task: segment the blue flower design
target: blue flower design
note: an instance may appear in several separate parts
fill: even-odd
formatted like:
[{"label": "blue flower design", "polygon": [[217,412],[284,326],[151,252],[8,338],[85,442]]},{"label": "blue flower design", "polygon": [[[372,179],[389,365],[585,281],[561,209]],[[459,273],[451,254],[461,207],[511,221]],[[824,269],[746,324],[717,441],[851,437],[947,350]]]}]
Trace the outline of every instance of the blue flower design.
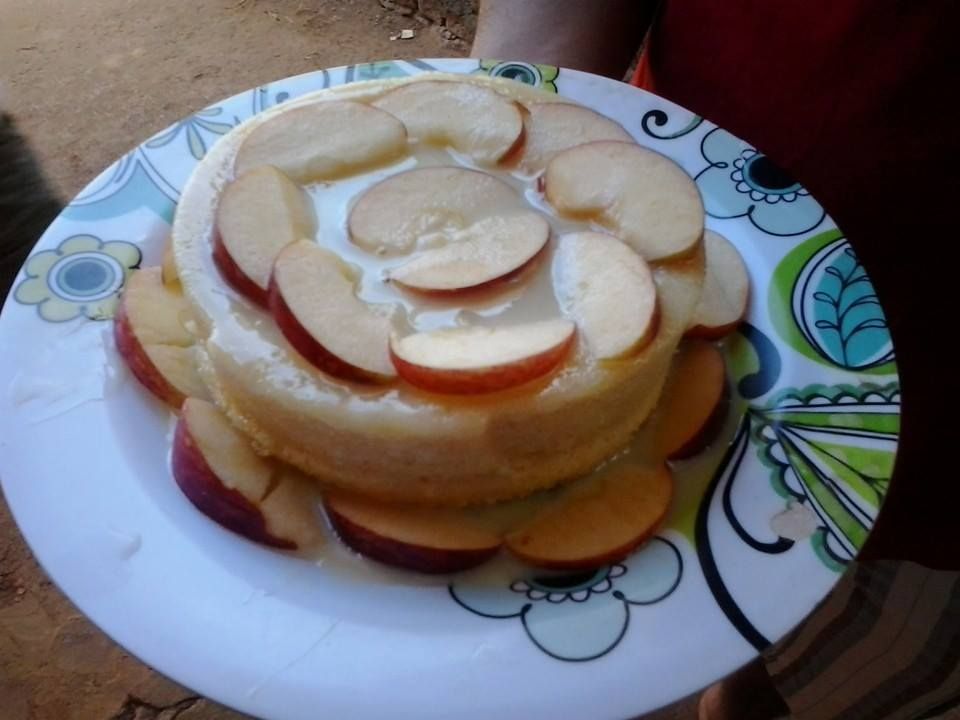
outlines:
[{"label": "blue flower design", "polygon": [[175,124],[155,136],[145,143],[145,147],[153,149],[163,147],[172,143],[184,132],[190,153],[196,160],[200,160],[206,153],[209,147],[203,134],[223,135],[232,130],[233,124],[215,121],[210,119],[221,115],[223,111],[221,107],[213,107],[202,110]]},{"label": "blue flower design", "polygon": [[541,575],[514,581],[507,589],[476,585],[451,585],[448,590],[453,599],[464,608],[480,616],[495,619],[519,619],[526,633],[535,646],[554,659],[574,662],[594,660],[607,654],[617,646],[627,632],[632,608],[657,603],[671,595],[681,580],[683,569],[682,557],[676,546],[665,538],[657,537],[623,563],[589,571],[555,575]]},{"label": "blue flower design", "polygon": [[710,164],[695,177],[701,190],[707,215],[721,219],[747,217],[753,225],[768,234],[779,236],[799,235],[815,228],[825,218],[825,211],[809,193],[791,178],[768,157],[722,129],[717,128],[706,134],[701,143],[701,154]]}]

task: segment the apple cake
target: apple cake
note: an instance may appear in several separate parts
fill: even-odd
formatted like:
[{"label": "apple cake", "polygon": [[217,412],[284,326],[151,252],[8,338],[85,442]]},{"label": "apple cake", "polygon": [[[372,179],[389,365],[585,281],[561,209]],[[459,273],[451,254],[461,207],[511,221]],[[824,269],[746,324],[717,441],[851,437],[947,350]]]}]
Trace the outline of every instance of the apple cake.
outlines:
[{"label": "apple cake", "polygon": [[695,319],[704,281],[704,212],[695,183],[674,162],[637,144],[621,126],[593,110],[513,81],[424,73],[412,78],[357,83],[314,93],[266,111],[230,131],[202,160],[182,193],[172,232],[176,268],[191,317],[192,356],[215,403],[263,454],[279,458],[331,486],[383,501],[458,506],[517,498],[585,474],[622,449],[655,408],[680,340]]}]

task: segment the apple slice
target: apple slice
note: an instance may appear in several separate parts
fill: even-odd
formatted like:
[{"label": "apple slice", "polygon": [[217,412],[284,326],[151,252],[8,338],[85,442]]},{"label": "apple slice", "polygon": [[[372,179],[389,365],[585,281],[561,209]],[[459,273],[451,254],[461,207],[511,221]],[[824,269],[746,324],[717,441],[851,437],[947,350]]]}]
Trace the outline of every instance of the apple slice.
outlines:
[{"label": "apple slice", "polygon": [[432,144],[449,146],[483,164],[492,165],[508,155],[523,139],[523,122],[521,112],[517,104],[491,89],[467,82],[424,81],[404,85],[384,95],[373,104],[398,118],[405,125],[410,138]]},{"label": "apple slice", "polygon": [[550,236],[550,226],[542,216],[534,212],[525,212],[517,215],[485,218],[450,236],[448,245],[428,250],[410,261],[389,271],[386,277],[411,289],[429,292],[445,293],[477,288],[496,281],[504,281],[514,276],[527,266],[544,248]]},{"label": "apple slice", "polygon": [[217,212],[213,259],[224,277],[237,291],[263,306],[267,305],[267,293],[272,266],[277,253],[292,242],[314,236],[315,225],[312,207],[304,192],[284,174],[273,166],[261,166],[249,171],[227,186],[221,196]]},{"label": "apple slice", "polygon": [[701,298],[687,332],[691,336],[715,339],[730,334],[740,323],[746,314],[749,295],[749,279],[746,267],[738,251],[726,238],[707,229],[704,233],[704,244],[706,268]]},{"label": "apple slice", "polygon": [[346,101],[322,101],[280,112],[256,127],[245,139],[238,150],[234,166],[237,175],[262,165],[275,165],[298,183],[305,183],[335,179],[393,161],[406,152],[407,140],[405,126],[390,113],[360,102]]},{"label": "apple slice", "polygon": [[252,449],[248,438],[234,427],[223,413],[211,403],[190,397],[184,404],[175,432],[172,456],[172,469],[175,480],[188,499],[202,512],[222,526],[259,543],[283,549],[300,549],[316,545],[322,540],[319,514],[319,491],[315,484],[297,471],[256,454]]},{"label": "apple slice", "polygon": [[450,573],[477,566],[494,556],[501,546],[501,537],[476,523],[463,511],[390,504],[340,492],[328,492],[325,496],[325,508],[333,528],[344,543],[358,553],[388,565],[428,573]]},{"label": "apple slice", "polygon": [[140,269],[131,274],[123,291],[114,323],[114,338],[119,353],[137,380],[153,394],[173,408],[179,408],[186,396],[207,397],[207,392],[196,371],[193,360],[193,337],[184,325],[189,316],[189,308],[179,288],[163,284],[161,267]]},{"label": "apple slice", "polygon": [[594,221],[625,241],[650,262],[686,255],[692,252],[703,236],[704,211],[700,195],[694,182],[686,172],[666,156],[632,143],[609,141],[597,141],[573,147],[555,155],[545,169],[544,190],[547,201],[562,214],[572,218]]},{"label": "apple slice", "polygon": [[657,409],[654,447],[664,458],[677,459],[691,456],[706,446],[716,433],[725,416],[727,393],[726,371],[722,354],[713,344],[700,340],[683,342],[673,365]]},{"label": "apple slice", "polygon": [[205,398],[207,394],[193,364],[192,348],[167,345],[144,345],[138,340],[135,329],[122,302],[114,322],[114,336],[116,347],[125,364],[142,386],[173,409],[179,409],[186,397],[194,394]]},{"label": "apple slice", "polygon": [[444,167],[426,167],[398,173],[373,186],[358,199],[349,216],[348,229],[352,242],[367,250],[381,255],[409,252],[421,238],[455,233],[487,217],[504,215],[525,209],[522,199],[511,186],[499,179],[482,172],[460,168]]},{"label": "apple slice", "polygon": [[575,337],[576,326],[568,320],[557,319],[503,327],[460,327],[413,334],[403,338],[391,337],[390,355],[399,375],[410,384],[432,392],[455,394],[478,394],[502,390],[529,382],[555,369],[569,353]]},{"label": "apple slice", "polygon": [[528,114],[525,120],[525,139],[519,165],[525,172],[532,174],[540,172],[557,153],[572,147],[594,141],[607,140],[633,142],[633,137],[618,123],[584,106],[568,103],[547,103],[531,103],[527,107]]},{"label": "apple slice", "polygon": [[364,382],[388,380],[396,375],[388,353],[388,344],[393,325],[394,306],[372,305],[360,300],[355,293],[356,280],[347,265],[335,254],[308,240],[301,240],[286,247],[277,257],[270,286],[270,307],[279,328],[290,343],[304,358],[323,371],[340,378]]},{"label": "apple slice", "polygon": [[652,273],[644,261],[634,250],[612,236],[595,232],[579,232],[561,237],[554,263],[554,275],[559,298],[567,314],[575,319],[588,348],[594,357],[601,360],[617,358],[640,351],[656,334],[658,311],[657,290]]},{"label": "apple slice", "polygon": [[149,267],[135,271],[127,278],[121,298],[120,310],[134,328],[137,339],[142,345],[161,344],[188,346],[194,344],[194,337],[186,328],[185,322],[191,318],[189,307],[182,293],[178,289],[165,286],[161,278],[161,267]]},{"label": "apple slice", "polygon": [[619,464],[597,476],[580,481],[563,490],[558,498],[539,511],[527,524],[506,536],[505,545],[520,560],[538,567],[562,570],[588,570],[620,561],[654,534],[667,515],[673,492],[673,478],[666,466],[647,467]]},{"label": "apple slice", "polygon": [[268,531],[267,524],[259,504],[271,487],[276,465],[252,451],[247,437],[236,430],[226,417],[212,403],[188,398],[183,405],[175,432],[172,454],[172,469],[175,480],[185,495],[199,510],[222,526],[257,542],[291,550],[296,546],[291,540],[275,536]]},{"label": "apple slice", "polygon": [[197,369],[196,346],[185,347],[159,344],[142,346],[147,358],[163,380],[167,382],[174,392],[168,395],[165,402],[178,409],[186,398],[210,399],[209,390],[203,382]]}]

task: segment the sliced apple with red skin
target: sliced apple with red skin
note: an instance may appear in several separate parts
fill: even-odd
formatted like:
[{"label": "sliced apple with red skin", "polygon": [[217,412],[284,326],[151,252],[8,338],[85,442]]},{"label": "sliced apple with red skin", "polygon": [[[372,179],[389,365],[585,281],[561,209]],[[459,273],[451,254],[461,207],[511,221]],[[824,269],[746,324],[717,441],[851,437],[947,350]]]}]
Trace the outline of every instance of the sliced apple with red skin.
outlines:
[{"label": "sliced apple with red skin", "polygon": [[518,212],[524,208],[523,200],[511,186],[499,179],[483,172],[454,167],[427,167],[407,171],[391,176],[370,188],[358,199],[349,216],[348,227],[351,241],[366,250],[379,254],[397,254],[412,251],[420,238],[459,232],[485,218]]},{"label": "sliced apple with red skin", "polygon": [[221,196],[217,211],[213,258],[224,278],[239,292],[263,306],[267,306],[267,292],[274,259],[281,250],[292,242],[314,236],[315,222],[312,207],[303,190],[279,170],[271,166],[259,166],[242,175],[226,187]]},{"label": "sliced apple with red skin", "polygon": [[690,254],[702,240],[704,211],[700,195],[695,183],[686,172],[666,156],[632,143],[609,141],[597,141],[570,148],[555,155],[546,168],[543,178],[543,188],[547,201],[563,215],[571,218],[592,221],[609,230],[633,248],[650,263]]},{"label": "sliced apple with red skin", "polygon": [[530,211],[514,215],[485,218],[450,236],[449,244],[426,251],[404,264],[388,271],[387,278],[411,289],[434,293],[448,293],[477,288],[514,277],[528,265],[545,247],[550,235],[550,226],[540,214]]},{"label": "sliced apple with red skin", "polygon": [[742,321],[746,313],[749,297],[749,278],[746,267],[738,251],[726,238],[707,229],[704,234],[704,247],[706,264],[704,282],[701,297],[686,335],[714,339],[722,337],[733,331]]},{"label": "sliced apple with red skin", "polygon": [[653,536],[666,517],[672,500],[674,483],[669,469],[663,465],[651,467],[621,464],[570,486],[524,525],[507,535],[504,545],[520,560],[538,567],[561,570],[588,570],[620,561]]},{"label": "sliced apple with red skin", "polygon": [[526,108],[528,113],[525,119],[525,139],[518,166],[529,174],[540,172],[557,153],[572,147],[594,141],[606,140],[633,142],[633,138],[619,123],[584,106],[568,103],[531,103]]},{"label": "sliced apple with red skin", "polygon": [[407,149],[407,136],[403,123],[389,113],[366,104],[352,101],[322,101],[284,111],[258,125],[245,139],[239,149],[234,163],[235,172],[240,175],[255,167],[273,164],[298,183],[305,183],[335,179],[397,160]]},{"label": "sliced apple with red skin", "polygon": [[278,327],[289,342],[305,359],[328,374],[348,380],[364,382],[381,382],[397,375],[388,353],[388,343],[393,327],[393,306],[375,306],[360,300],[355,291],[356,281],[347,265],[335,254],[306,239],[287,246],[276,258],[270,287],[270,307]]},{"label": "sliced apple with red skin", "polygon": [[163,379],[170,385],[174,392],[167,401],[173,408],[179,408],[186,398],[210,399],[210,395],[197,370],[196,346],[185,347],[158,344],[142,346],[147,358]]},{"label": "sliced apple with red skin", "polygon": [[559,366],[569,353],[576,335],[576,326],[568,320],[558,319],[518,325],[490,328],[478,326],[451,328],[413,334],[402,338],[393,335],[390,344],[390,355],[399,375],[410,384],[427,391],[449,394],[476,394],[500,391],[532,381],[550,372]]},{"label": "sliced apple with red skin", "polygon": [[581,232],[565,235],[560,239],[558,251],[554,259],[554,273],[559,299],[567,314],[576,321],[582,337],[592,355],[601,360],[620,358],[639,351],[655,337],[658,321],[657,289],[652,273],[644,260],[631,248],[612,236],[595,232]]},{"label": "sliced apple with red skin", "polygon": [[203,513],[222,526],[259,543],[292,550],[294,545],[291,541],[276,537],[267,531],[265,518],[258,505],[271,487],[275,466],[268,460],[260,457],[250,447],[248,438],[235,429],[223,413],[209,402],[189,399],[184,403],[176,428],[172,453],[172,469],[175,480],[188,499]]},{"label": "sliced apple with red skin", "polygon": [[705,447],[717,433],[726,413],[728,393],[725,365],[722,353],[711,343],[701,340],[690,340],[682,343],[658,406],[654,444],[656,451],[669,459],[679,459],[692,456]]},{"label": "sliced apple with red skin", "polygon": [[320,541],[319,520],[315,512],[318,496],[305,480],[269,459],[261,457],[252,450],[248,438],[234,427],[223,413],[211,403],[191,398],[184,403],[176,428],[172,454],[172,469],[175,480],[188,499],[203,513],[222,526],[258,543],[283,549],[296,549]]},{"label": "sliced apple with red skin", "polygon": [[517,104],[491,89],[467,82],[423,81],[402,86],[390,91],[374,102],[375,106],[390,113],[403,122],[411,139],[432,144],[449,146],[483,164],[492,165],[504,158],[522,142],[524,129],[521,111]]},{"label": "sliced apple with red skin", "polygon": [[449,573],[468,569],[481,564],[495,555],[501,546],[500,536],[472,521],[464,511],[408,506],[386,503],[341,492],[332,491],[325,494],[324,505],[332,526],[342,541],[353,550],[364,556],[388,565],[426,573]]},{"label": "sliced apple with red skin", "polygon": [[171,286],[163,284],[161,267],[153,267],[135,271],[127,279],[114,322],[114,338],[119,353],[137,380],[153,394],[173,408],[179,408],[185,398],[191,395],[206,397],[207,392],[197,373],[193,360],[193,337],[184,325],[189,316],[189,308],[178,286]]},{"label": "sliced apple with red skin", "polygon": [[[147,352],[146,348],[139,342],[122,300],[114,320],[114,336],[116,347],[125,364],[140,384],[156,397],[174,409],[179,409],[187,395],[168,378]],[[154,345],[150,348],[164,347]]]}]

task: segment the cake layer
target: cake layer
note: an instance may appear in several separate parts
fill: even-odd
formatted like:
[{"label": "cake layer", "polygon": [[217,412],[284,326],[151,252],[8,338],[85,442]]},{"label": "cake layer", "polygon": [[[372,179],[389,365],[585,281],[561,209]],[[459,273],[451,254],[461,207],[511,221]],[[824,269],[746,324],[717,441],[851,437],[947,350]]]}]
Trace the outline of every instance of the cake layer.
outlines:
[{"label": "cake layer", "polygon": [[[367,385],[337,379],[312,366],[285,340],[268,311],[243,297],[222,279],[212,259],[217,206],[223,189],[233,178],[234,157],[246,137],[257,127],[284,112],[313,103],[347,99],[370,104],[397,87],[424,80],[469,82],[524,104],[555,102],[560,98],[508,80],[431,74],[408,79],[359,83],[312,94],[259,115],[225,136],[201,162],[182,194],[173,229],[176,262],[184,291],[193,311],[203,378],[218,404],[237,426],[249,434],[262,452],[280,457],[327,483],[383,499],[441,505],[486,503],[521,496],[585,474],[624,446],[654,408],[679,341],[698,303],[703,277],[702,242],[687,256],[650,265],[657,288],[658,326],[655,337],[640,352],[605,361],[595,360],[581,341],[559,371],[516,388],[487,395],[469,396],[427,394],[401,381]],[[359,268],[358,296],[367,302],[397,304],[402,331],[419,331],[466,321],[490,325],[557,318],[563,313],[552,291],[552,263],[558,234],[596,229],[592,224],[560,217],[537,193],[535,178],[500,167],[480,168],[514,187],[526,208],[541,213],[551,225],[552,239],[526,276],[492,294],[457,303],[413,297],[383,282],[383,271],[410,258],[380,258],[349,242],[345,216],[363,192],[386,177],[422,166],[475,167],[471,158],[413,141],[405,158],[349,178],[332,177],[306,190],[317,202],[317,242]]]}]

